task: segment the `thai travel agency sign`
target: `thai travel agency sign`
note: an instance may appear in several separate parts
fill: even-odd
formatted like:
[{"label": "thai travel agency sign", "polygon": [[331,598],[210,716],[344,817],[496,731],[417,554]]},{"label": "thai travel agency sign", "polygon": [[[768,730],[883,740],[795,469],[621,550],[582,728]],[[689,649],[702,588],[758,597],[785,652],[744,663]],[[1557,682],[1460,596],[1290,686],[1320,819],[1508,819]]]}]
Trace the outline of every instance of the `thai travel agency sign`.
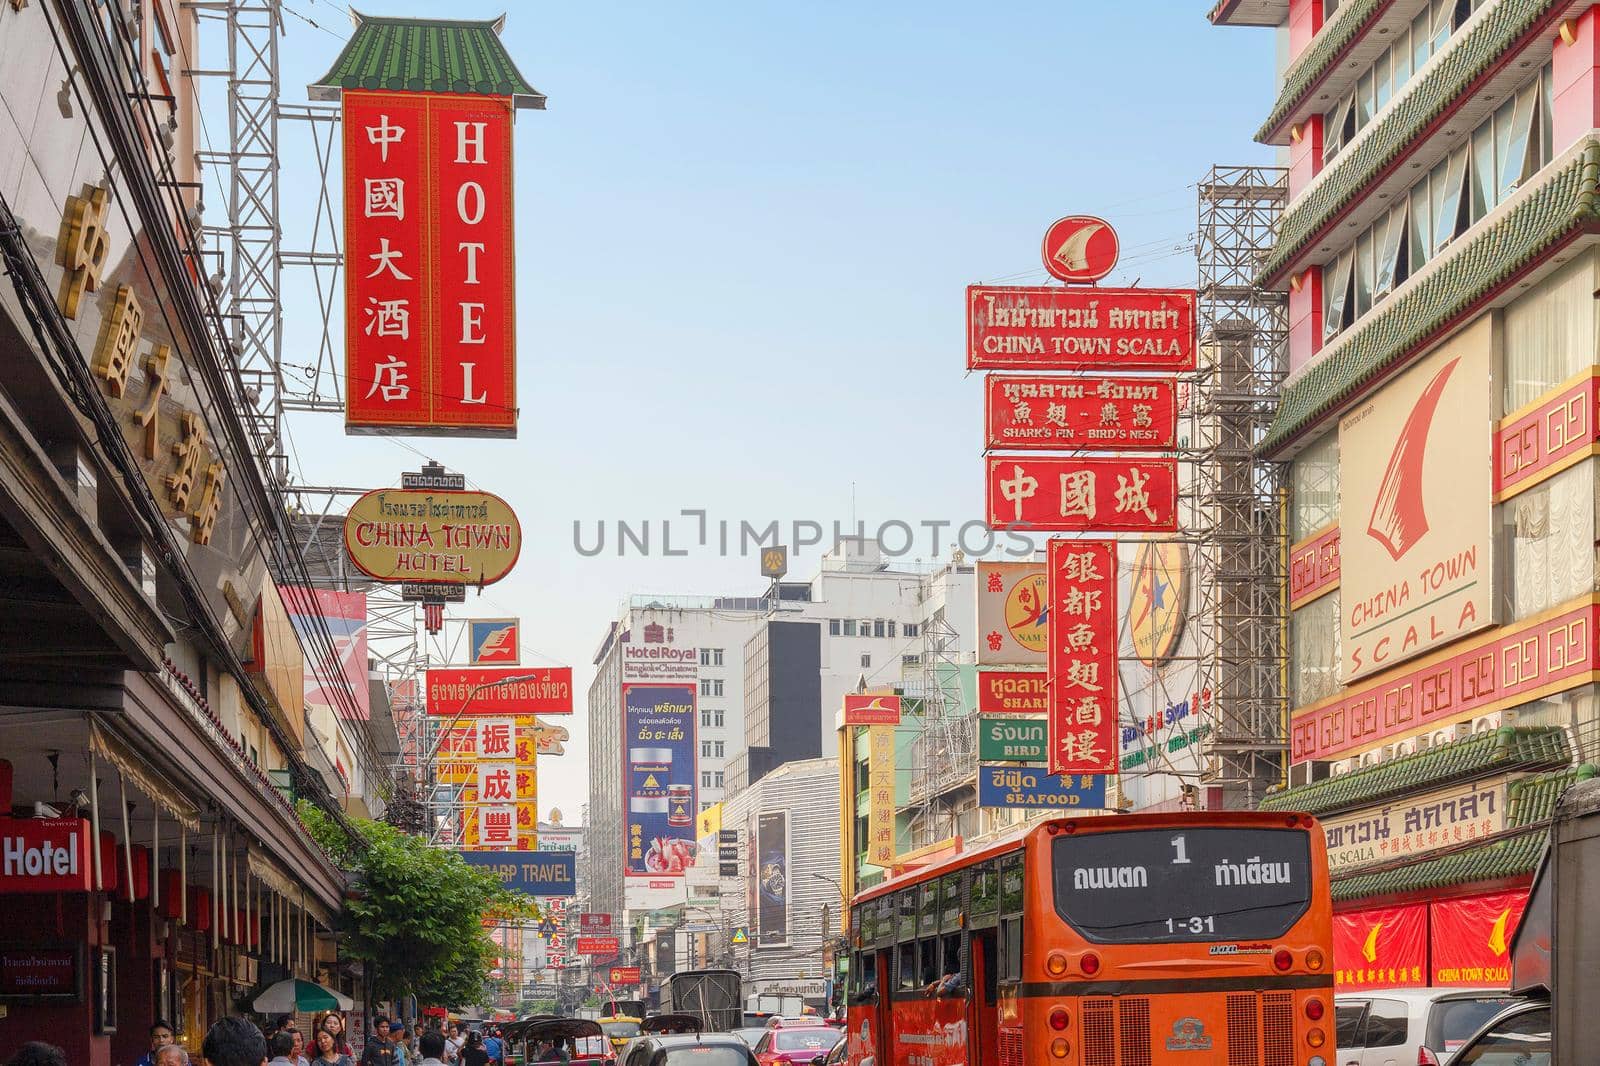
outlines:
[{"label": "thai travel agency sign", "polygon": [[1493,324],[1487,316],[1402,374],[1340,421],[1342,676],[1346,682],[1380,670],[1493,624],[1492,508],[1493,504],[1491,349]]}]

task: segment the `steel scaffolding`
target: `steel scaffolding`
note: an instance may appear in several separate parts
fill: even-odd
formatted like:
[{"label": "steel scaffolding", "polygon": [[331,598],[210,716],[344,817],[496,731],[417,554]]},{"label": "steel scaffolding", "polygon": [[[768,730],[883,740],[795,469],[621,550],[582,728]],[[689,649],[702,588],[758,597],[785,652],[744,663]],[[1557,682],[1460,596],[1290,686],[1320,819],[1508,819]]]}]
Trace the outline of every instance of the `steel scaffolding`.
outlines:
[{"label": "steel scaffolding", "polygon": [[961,694],[959,636],[941,607],[922,622],[920,703],[924,729],[913,743],[913,771],[909,799],[914,813],[911,820],[914,848],[954,835],[957,816],[975,803],[977,764],[977,715],[965,713]]},{"label": "steel scaffolding", "polygon": [[1215,166],[1198,185],[1198,328],[1202,355],[1191,389],[1196,604],[1199,639],[1199,688],[1211,691],[1212,722],[1204,751],[1205,783],[1222,789],[1226,808],[1254,808],[1266,788],[1281,780],[1286,747],[1285,530],[1282,513],[1283,466],[1261,460],[1254,451],[1273,421],[1286,368],[1287,293],[1263,289],[1257,281],[1261,259],[1275,241],[1275,228],[1288,198],[1286,170],[1277,167]]}]

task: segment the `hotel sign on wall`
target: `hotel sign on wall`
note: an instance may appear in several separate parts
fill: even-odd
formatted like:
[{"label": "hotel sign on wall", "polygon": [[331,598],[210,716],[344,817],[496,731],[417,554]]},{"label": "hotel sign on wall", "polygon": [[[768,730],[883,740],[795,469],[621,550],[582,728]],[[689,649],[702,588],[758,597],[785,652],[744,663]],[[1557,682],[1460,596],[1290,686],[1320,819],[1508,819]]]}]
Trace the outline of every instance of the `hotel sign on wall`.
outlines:
[{"label": "hotel sign on wall", "polygon": [[346,89],[342,94],[346,271],[346,431],[513,436],[516,426],[511,98],[460,94],[388,93]]},{"label": "hotel sign on wall", "polygon": [[1340,538],[1342,673],[1346,682],[1368,675],[1493,623],[1491,320],[1487,316],[1390,383],[1377,396],[1340,420],[1339,438],[1343,526]]},{"label": "hotel sign on wall", "polygon": [[500,580],[513,568],[521,549],[521,529],[516,515],[505,501],[489,493],[469,491],[382,489],[366,493],[352,504],[345,518],[344,539],[352,562],[363,573],[379,581],[414,584],[485,585]]}]

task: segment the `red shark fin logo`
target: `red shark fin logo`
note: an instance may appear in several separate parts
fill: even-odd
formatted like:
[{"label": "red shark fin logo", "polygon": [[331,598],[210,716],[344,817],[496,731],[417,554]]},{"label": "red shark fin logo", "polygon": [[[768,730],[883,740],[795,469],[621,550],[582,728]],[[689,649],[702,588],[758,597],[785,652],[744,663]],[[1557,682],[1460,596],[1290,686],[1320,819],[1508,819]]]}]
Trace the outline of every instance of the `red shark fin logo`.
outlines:
[{"label": "red shark fin logo", "polygon": [[1384,546],[1394,560],[1399,560],[1428,532],[1429,526],[1424,507],[1423,488],[1423,465],[1428,437],[1438,404],[1448,380],[1459,362],[1458,357],[1442,367],[1423,390],[1399,434],[1375,500],[1367,532]]}]

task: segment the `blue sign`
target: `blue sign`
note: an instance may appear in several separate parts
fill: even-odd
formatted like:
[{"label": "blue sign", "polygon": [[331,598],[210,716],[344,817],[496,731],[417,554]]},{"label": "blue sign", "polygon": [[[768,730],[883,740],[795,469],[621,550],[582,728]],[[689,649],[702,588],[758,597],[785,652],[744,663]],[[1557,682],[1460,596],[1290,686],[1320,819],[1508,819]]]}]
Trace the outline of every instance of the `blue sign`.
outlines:
[{"label": "blue sign", "polygon": [[696,854],[695,821],[697,812],[695,684],[691,683],[665,684],[625,683],[622,687],[625,712],[624,753],[625,772],[625,873],[631,876],[668,877],[682,875],[694,862]]},{"label": "blue sign", "polygon": [[513,618],[495,619],[473,619],[468,621],[469,641],[469,662],[476,665],[518,665],[520,661],[519,632],[519,621]]},{"label": "blue sign", "polygon": [[535,896],[571,897],[576,894],[576,854],[571,852],[533,851],[462,851],[459,856],[470,865],[481,868],[498,876],[504,888]]},{"label": "blue sign", "polygon": [[1022,808],[1104,808],[1106,795],[1106,779],[1104,775],[1073,774],[1057,776],[1049,774],[1042,768],[1027,769],[1008,766],[979,766],[979,804],[983,807]]}]

